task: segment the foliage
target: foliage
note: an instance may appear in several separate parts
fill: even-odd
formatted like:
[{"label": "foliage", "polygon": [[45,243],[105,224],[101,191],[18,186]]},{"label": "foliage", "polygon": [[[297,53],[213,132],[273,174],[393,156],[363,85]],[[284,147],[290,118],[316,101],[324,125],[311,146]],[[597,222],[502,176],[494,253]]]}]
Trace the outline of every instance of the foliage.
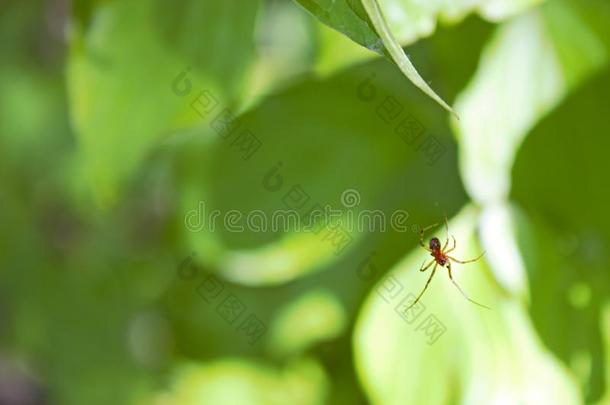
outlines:
[{"label": "foliage", "polygon": [[[604,254],[610,250],[608,169],[607,96],[610,91],[610,5],[604,0],[560,0],[422,1],[408,0],[187,1],[172,4],[158,0],[58,2],[33,1],[0,4],[0,178],[3,184],[0,247],[0,403],[123,404],[443,403],[604,404],[610,399],[610,278]],[[466,302],[441,267],[421,301],[422,315],[401,312],[400,300],[420,291],[430,274],[416,271],[427,254],[419,245],[418,230],[446,216],[457,241],[456,257],[470,258],[485,250],[483,260],[453,268],[455,279],[471,297],[493,308],[489,311]],[[296,189],[307,194],[299,215],[318,204],[342,209],[337,222],[318,223],[320,234],[296,229],[246,229],[237,233],[221,222],[213,229],[200,210],[271,215],[287,208]],[[351,216],[376,211],[388,218],[399,210],[406,212],[406,229],[349,229],[349,244],[340,250],[327,237]],[[247,320],[260,320],[266,332],[253,342]],[[236,320],[219,305],[229,300],[244,310]],[[433,336],[424,322],[439,321],[444,333]],[[236,119],[233,127],[218,120],[221,114]],[[428,232],[445,238],[443,226]],[[433,140],[443,153],[430,155]],[[18,390],[22,402],[9,402]],[[384,295],[393,284],[398,295]]]}]

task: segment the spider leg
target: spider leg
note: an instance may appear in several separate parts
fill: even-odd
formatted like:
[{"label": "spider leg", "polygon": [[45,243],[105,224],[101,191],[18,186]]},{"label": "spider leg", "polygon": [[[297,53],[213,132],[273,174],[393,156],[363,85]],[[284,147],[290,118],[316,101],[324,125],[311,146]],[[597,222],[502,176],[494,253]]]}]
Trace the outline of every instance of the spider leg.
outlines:
[{"label": "spider leg", "polygon": [[444,254],[449,253],[455,249],[456,247],[456,241],[454,236],[452,234],[451,237],[453,240],[453,246],[448,250],[444,251]]},{"label": "spider leg", "polygon": [[482,253],[477,257],[473,259],[469,260],[462,261],[450,256],[446,256],[450,259],[458,263],[463,264],[464,264],[476,261],[480,259],[486,252],[485,251]]},{"label": "spider leg", "polygon": [[469,301],[475,304],[484,308],[488,309],[492,309],[471,299],[461,288],[456,282],[452,276],[451,265],[452,264],[448,263],[447,266],[449,276],[452,282],[458,289],[463,296]]},{"label": "spider leg", "polygon": [[405,311],[409,309],[415,305],[419,300],[422,296],[428,287],[435,273],[437,268],[437,264],[434,265],[434,266],[431,274],[425,285],[424,289],[421,292],[417,297],[415,301],[405,309]]},{"label": "spider leg", "polygon": [[420,230],[420,245],[426,250],[430,252],[432,251],[425,245],[423,238],[426,231],[435,227],[439,224],[437,223],[434,224],[429,226],[428,226]]},{"label": "spider leg", "polygon": [[449,242],[449,234],[448,223],[446,214],[445,212],[444,220],[446,232],[446,241],[442,249],[444,252],[447,247]]},{"label": "spider leg", "polygon": [[421,267],[419,271],[422,272],[426,271],[435,261],[435,259],[433,259],[427,264],[425,264],[426,260],[425,259]]}]

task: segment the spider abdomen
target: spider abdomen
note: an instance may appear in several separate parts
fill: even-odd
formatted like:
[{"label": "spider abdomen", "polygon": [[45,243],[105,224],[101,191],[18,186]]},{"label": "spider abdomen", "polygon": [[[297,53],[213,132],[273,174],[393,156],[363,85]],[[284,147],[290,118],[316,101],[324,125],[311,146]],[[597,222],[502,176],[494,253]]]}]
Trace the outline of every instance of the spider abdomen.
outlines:
[{"label": "spider abdomen", "polygon": [[431,254],[439,265],[444,266],[447,262],[447,258],[440,250],[435,250],[431,252]]}]

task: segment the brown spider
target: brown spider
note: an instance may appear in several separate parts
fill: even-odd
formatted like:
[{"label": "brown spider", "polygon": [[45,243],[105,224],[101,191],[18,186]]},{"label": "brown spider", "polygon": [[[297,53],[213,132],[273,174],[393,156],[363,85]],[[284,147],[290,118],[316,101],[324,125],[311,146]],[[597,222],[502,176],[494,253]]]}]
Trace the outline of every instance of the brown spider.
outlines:
[{"label": "brown spider", "polygon": [[439,223],[431,225],[420,230],[420,245],[429,252],[433,258],[427,265],[425,259],[419,272],[425,272],[433,263],[434,265],[431,274],[424,287],[424,288],[416,299],[407,309],[409,309],[417,303],[428,287],[435,273],[437,266],[447,267],[449,277],[453,283],[467,300],[475,304],[488,309],[490,308],[473,300],[467,296],[453,278],[452,274],[451,261],[462,264],[471,263],[481,258],[486,253],[484,252],[474,259],[462,261],[448,255],[452,251],[456,248],[456,241],[452,234],[453,245],[450,249],[446,250],[449,243],[449,234],[447,218],[445,216],[445,225],[447,236],[446,242],[442,248],[439,239],[436,237],[431,238],[428,247],[424,244],[424,233],[428,230],[437,226]]}]

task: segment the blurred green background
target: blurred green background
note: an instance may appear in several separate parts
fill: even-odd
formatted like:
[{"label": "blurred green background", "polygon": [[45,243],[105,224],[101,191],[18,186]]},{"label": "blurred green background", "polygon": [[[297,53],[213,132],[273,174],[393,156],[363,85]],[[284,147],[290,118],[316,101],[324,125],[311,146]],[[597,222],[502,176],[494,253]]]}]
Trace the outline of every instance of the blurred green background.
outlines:
[{"label": "blurred green background", "polygon": [[[5,1],[0,7],[0,404],[610,404],[610,247],[609,184],[610,4],[605,0],[275,0]],[[295,188],[307,193],[306,209],[316,204],[345,208],[346,191],[357,197],[351,213],[407,211],[407,230],[350,230],[340,247],[322,233],[200,227],[199,209],[271,214],[284,209]],[[466,302],[440,268],[416,311],[400,312],[402,299],[420,292],[430,274],[416,271],[428,254],[418,246],[418,228],[442,221],[445,213],[457,242],[456,257],[469,258],[487,252],[481,261],[453,268],[456,280],[472,298],[491,307],[489,311]],[[454,116],[417,88],[401,71],[406,59],[388,51],[392,44],[402,46],[421,76],[456,111]],[[433,156],[413,139],[436,140],[443,150]],[[391,38],[384,34],[373,11],[377,4]],[[221,123],[222,111],[239,121]],[[444,228],[431,232],[444,239]]]}]

